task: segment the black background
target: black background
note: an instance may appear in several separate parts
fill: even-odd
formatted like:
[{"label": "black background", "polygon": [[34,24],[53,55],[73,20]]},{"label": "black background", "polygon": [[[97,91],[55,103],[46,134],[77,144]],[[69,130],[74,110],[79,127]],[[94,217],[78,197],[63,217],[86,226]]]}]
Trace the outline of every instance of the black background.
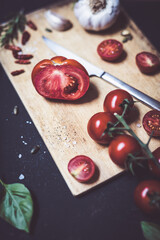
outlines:
[{"label": "black background", "polygon": [[[37,130],[33,124],[28,124],[25,122],[31,120],[22,103],[10,82],[2,67],[0,65],[0,163],[0,177],[7,183],[22,182],[30,189],[33,197],[35,210],[31,227],[31,235],[16,229],[1,219],[0,220],[0,240],[18,240],[22,239],[27,240],[64,240],[83,240],[95,240],[99,239],[104,240],[129,240],[144,240],[141,230],[140,225],[141,220],[157,222],[157,220],[145,215],[135,206],[133,198],[133,192],[137,184],[142,178],[134,178],[126,172],[109,182],[101,185],[84,195],[76,198],[72,196],[66,184],[58,170]],[[160,34],[159,30],[160,14],[160,1],[132,1],[122,0],[121,4],[157,49],[160,50]],[[26,13],[33,10],[52,3],[54,1],[46,0],[33,1],[29,0],[22,3],[20,0],[8,1],[10,0],[1,1],[0,2],[0,21],[4,21],[11,13],[24,7]],[[35,144],[39,144],[41,148],[37,154],[31,156],[30,151]],[[19,114],[15,117],[12,112],[15,105],[19,106]],[[18,176],[24,173],[25,179],[20,181]],[[27,142],[27,146],[23,144],[20,136],[24,136],[23,140]],[[18,159],[18,154],[22,154],[22,158]]]}]

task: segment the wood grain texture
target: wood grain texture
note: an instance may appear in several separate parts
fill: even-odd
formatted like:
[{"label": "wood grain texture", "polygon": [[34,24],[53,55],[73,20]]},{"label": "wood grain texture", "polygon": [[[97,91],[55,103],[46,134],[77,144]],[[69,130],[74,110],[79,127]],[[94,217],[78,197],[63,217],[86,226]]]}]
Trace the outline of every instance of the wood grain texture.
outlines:
[{"label": "wood grain texture", "polygon": [[[42,59],[47,59],[56,55],[49,50],[42,40],[42,34],[53,40],[108,72],[156,99],[160,101],[160,73],[153,76],[147,76],[141,73],[136,66],[135,61],[135,56],[138,52],[145,51],[151,51],[158,54],[154,48],[130,18],[122,11],[116,23],[112,28],[100,33],[87,32],[80,26],[73,13],[73,3],[60,6],[49,6],[52,10],[57,12],[67,18],[73,23],[73,27],[69,30],[63,32],[59,32],[54,29],[52,33],[45,32],[45,28],[50,27],[45,18],[44,13],[48,8],[38,10],[27,15],[27,18],[33,20],[38,27],[38,31],[33,31],[27,27],[27,30],[31,33],[31,37],[28,43],[22,47],[24,53],[33,53],[34,57],[31,61],[31,65],[17,65],[12,55],[11,51],[3,49],[0,52],[0,60],[10,80],[25,106],[39,132],[59,169],[74,196],[78,195],[123,172],[124,171],[112,163],[108,155],[108,148],[95,143],[88,135],[86,126],[91,116],[97,112],[103,111],[103,102],[107,93],[116,88],[102,80],[95,77],[90,78],[90,88],[83,98],[74,102],[52,101],[47,100],[40,96],[35,90],[31,81],[31,72],[35,64]],[[97,46],[103,39],[112,38],[122,41],[121,31],[126,28],[133,34],[133,40],[124,44],[124,53],[122,59],[115,63],[109,63],[100,59],[96,51]],[[68,173],[67,166],[70,159],[77,155],[83,155],[88,156],[93,159],[99,170],[93,182],[89,184],[85,184],[79,183]],[[150,109],[141,103],[136,103],[130,121],[131,127],[144,142],[147,142],[148,136],[142,127],[138,128],[136,124],[141,124],[143,115]],[[13,77],[10,73],[13,71],[21,68],[25,68],[25,73],[21,75]],[[150,144],[151,151],[160,145],[159,140],[153,139]],[[16,44],[21,45],[19,40]]]}]

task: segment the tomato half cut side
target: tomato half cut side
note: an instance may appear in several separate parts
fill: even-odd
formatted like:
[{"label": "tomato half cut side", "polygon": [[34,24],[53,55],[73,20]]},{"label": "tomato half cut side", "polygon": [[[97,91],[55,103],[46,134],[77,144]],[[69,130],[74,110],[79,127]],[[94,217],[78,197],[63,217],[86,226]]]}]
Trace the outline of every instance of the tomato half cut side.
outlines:
[{"label": "tomato half cut side", "polygon": [[93,176],[95,172],[95,164],[92,159],[84,155],[78,155],[71,159],[68,164],[68,170],[69,172],[77,181],[82,182],[88,182]]},{"label": "tomato half cut side", "polygon": [[155,138],[156,137],[160,136],[160,111],[156,110],[152,110],[148,112],[144,115],[142,122],[143,126],[145,130],[148,134],[149,135],[151,135],[151,132]]},{"label": "tomato half cut side", "polygon": [[45,59],[41,61],[36,64],[32,71],[31,77],[32,79],[33,84],[34,84],[34,80],[36,75],[42,70],[46,67],[52,65],[53,65],[53,61],[52,61],[48,59]]},{"label": "tomato half cut side", "polygon": [[51,60],[55,63],[53,64],[68,65],[74,66],[82,70],[88,75],[88,73],[84,66],[77,61],[73,59],[68,59],[64,57],[60,56],[55,56],[57,57],[53,57]]},{"label": "tomato half cut side", "polygon": [[141,52],[136,55],[136,63],[138,67],[141,72],[147,74],[151,74],[156,72],[160,66],[160,62],[159,58],[155,55],[149,52]]},{"label": "tomato half cut side", "polygon": [[34,79],[35,85],[35,87],[38,93],[46,98],[55,99],[71,100],[75,100],[80,98],[85,94],[89,87],[89,76],[82,70],[74,66],[66,65],[56,65],[58,66],[50,65],[52,66],[48,66],[42,70],[38,73],[37,74]]},{"label": "tomato half cut side", "polygon": [[105,40],[100,43],[97,48],[97,51],[99,55],[103,60],[110,61],[114,61],[118,59],[121,55],[123,51],[123,47],[122,43],[121,43],[118,41],[114,39],[107,39],[109,40]]}]

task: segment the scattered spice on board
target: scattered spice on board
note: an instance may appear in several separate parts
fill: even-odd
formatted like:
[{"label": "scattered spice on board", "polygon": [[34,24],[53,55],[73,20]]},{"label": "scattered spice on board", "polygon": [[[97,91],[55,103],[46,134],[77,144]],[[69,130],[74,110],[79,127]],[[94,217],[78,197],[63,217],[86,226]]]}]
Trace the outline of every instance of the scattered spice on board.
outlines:
[{"label": "scattered spice on board", "polygon": [[53,31],[51,29],[47,28],[45,28],[46,31],[51,33]]},{"label": "scattered spice on board", "polygon": [[29,59],[33,58],[33,55],[29,54],[18,54],[18,52],[16,51],[12,51],[14,58],[19,59],[25,60],[29,60]]},{"label": "scattered spice on board", "polygon": [[14,115],[18,115],[19,111],[19,109],[17,105],[15,107],[14,105],[13,114]]},{"label": "scattered spice on board", "polygon": [[31,29],[36,31],[37,29],[37,27],[33,21],[29,20],[28,20],[26,24],[27,24]]},{"label": "scattered spice on board", "polygon": [[19,47],[15,45],[11,45],[7,44],[4,46],[4,48],[9,50],[19,52],[23,50]]},{"label": "scattered spice on board", "polygon": [[31,150],[31,154],[35,154],[39,151],[40,147],[39,145],[35,145]]},{"label": "scattered spice on board", "polygon": [[32,63],[28,60],[18,59],[20,60],[16,60],[15,63],[20,64],[28,64]]},{"label": "scattered spice on board", "polygon": [[124,43],[128,41],[128,40],[132,40],[133,37],[132,36],[130,32],[126,29],[121,32],[121,36],[123,36],[124,37],[122,41]]},{"label": "scattered spice on board", "polygon": [[31,35],[30,34],[28,31],[24,31],[22,35],[22,39],[21,42],[22,40],[22,45],[25,45],[29,40]]},{"label": "scattered spice on board", "polygon": [[11,73],[12,76],[16,76],[21,74],[25,72],[24,69],[19,70],[13,71]]}]

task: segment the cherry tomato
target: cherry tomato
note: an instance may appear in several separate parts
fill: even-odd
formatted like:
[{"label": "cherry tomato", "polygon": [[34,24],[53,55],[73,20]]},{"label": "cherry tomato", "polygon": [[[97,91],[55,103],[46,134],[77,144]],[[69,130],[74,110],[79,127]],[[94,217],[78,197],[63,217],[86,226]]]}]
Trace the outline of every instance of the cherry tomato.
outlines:
[{"label": "cherry tomato", "polygon": [[158,57],[155,55],[149,52],[141,52],[136,55],[136,63],[141,72],[147,74],[155,73],[158,69],[160,65],[160,61]]},{"label": "cherry tomato", "polygon": [[116,113],[120,115],[122,114],[124,109],[124,105],[122,104],[125,99],[128,100],[129,104],[129,106],[126,112],[125,117],[129,112],[129,111],[133,106],[134,104],[132,96],[126,91],[121,89],[117,89],[112,91],[107,94],[104,101],[103,106],[105,112],[109,112],[113,114]]},{"label": "cherry tomato", "polygon": [[99,55],[103,60],[110,61],[114,61],[120,57],[123,51],[123,47],[122,43],[121,43],[118,41],[114,39],[107,39],[109,40],[105,40],[100,43],[97,48],[97,51]]},{"label": "cherry tomato", "polygon": [[93,161],[88,157],[84,155],[78,155],[70,160],[68,164],[68,170],[70,173],[77,181],[82,182],[86,182],[90,180],[93,176],[95,172],[95,165]]},{"label": "cherry tomato", "polygon": [[123,134],[125,135],[119,135],[115,137],[112,141],[109,146],[109,155],[112,161],[116,164],[121,167],[125,167],[125,163],[127,159],[129,153],[133,154],[133,155],[137,154],[141,152],[141,147],[135,138],[129,135]]},{"label": "cherry tomato", "polygon": [[53,99],[74,100],[80,98],[85,94],[89,87],[89,78],[88,74],[86,70],[80,63],[75,60],[69,59],[65,59],[67,58],[60,56],[56,56],[58,57],[55,57],[50,60],[46,59],[39,62],[34,68],[32,72],[32,81],[38,93],[43,96],[47,98]]},{"label": "cherry tomato", "polygon": [[151,132],[155,137],[160,136],[160,111],[156,110],[152,110],[148,112],[144,115],[142,122],[143,126],[145,130],[148,134],[149,135],[151,135]]},{"label": "cherry tomato", "polygon": [[[153,160],[148,160],[148,165],[150,170],[153,175],[160,178],[160,169]],[[159,163],[160,165],[160,147],[159,147],[151,153],[153,154],[153,155],[157,161],[157,163]]]},{"label": "cherry tomato", "polygon": [[139,183],[134,192],[134,199],[137,206],[144,212],[148,214],[155,214],[160,213],[160,182],[155,180],[146,180]]},{"label": "cherry tomato", "polygon": [[88,133],[91,138],[95,141],[101,144],[109,144],[112,138],[109,136],[107,132],[102,136],[102,135],[107,128],[107,125],[109,122],[115,124],[117,120],[115,116],[110,113],[103,112],[99,112],[99,113],[94,114],[90,119],[87,126]]}]

